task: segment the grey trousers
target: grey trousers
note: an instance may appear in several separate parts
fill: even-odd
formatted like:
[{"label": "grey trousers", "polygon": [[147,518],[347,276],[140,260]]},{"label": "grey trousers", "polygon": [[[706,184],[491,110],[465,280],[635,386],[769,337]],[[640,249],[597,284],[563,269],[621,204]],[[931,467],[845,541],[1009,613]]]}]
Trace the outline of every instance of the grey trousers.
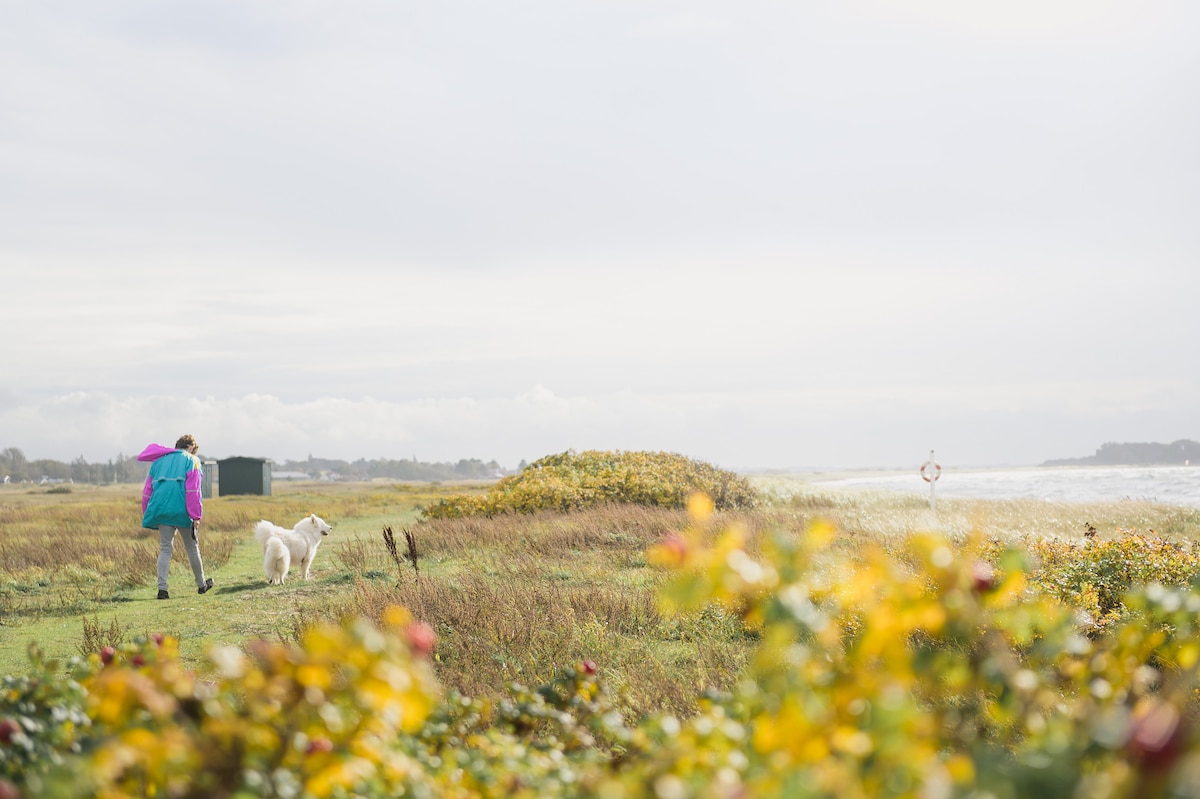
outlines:
[{"label": "grey trousers", "polygon": [[160,539],[160,549],[157,561],[157,573],[158,589],[166,591],[168,587],[167,583],[169,566],[173,551],[174,537],[177,529],[181,538],[195,578],[197,588],[203,587],[205,583],[204,571],[197,540],[192,538],[192,528],[178,528],[168,525],[159,525]]}]

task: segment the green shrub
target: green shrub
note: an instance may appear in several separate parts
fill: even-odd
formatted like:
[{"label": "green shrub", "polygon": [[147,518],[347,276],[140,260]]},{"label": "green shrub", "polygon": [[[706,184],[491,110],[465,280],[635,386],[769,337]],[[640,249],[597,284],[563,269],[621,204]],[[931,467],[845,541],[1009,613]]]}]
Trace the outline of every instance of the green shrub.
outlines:
[{"label": "green shrub", "polygon": [[691,494],[699,492],[708,495],[719,509],[747,509],[759,505],[759,495],[746,479],[732,472],[675,454],[658,452],[569,451],[545,457],[531,464],[519,473],[501,479],[484,495],[458,495],[446,498],[426,508],[422,514],[428,519],[492,516],[505,513],[533,513],[544,510],[565,512],[611,503],[683,508]]},{"label": "green shrub", "polygon": [[1125,597],[1131,591],[1153,584],[1185,588],[1200,575],[1200,556],[1188,545],[1168,541],[1155,535],[1145,535],[1132,530],[1119,530],[1120,538],[1108,540],[1086,539],[1079,541],[1048,539],[1033,540],[1024,546],[1032,560],[1027,579],[1032,589],[1078,609],[1086,625],[1097,630],[1112,624],[1127,612]]},{"label": "green shrub", "polygon": [[37,648],[30,648],[31,668],[27,675],[0,677],[0,776],[28,786],[37,796],[45,778],[63,765],[65,758],[81,751],[80,743],[88,734],[90,720],[85,711],[86,694],[79,682],[63,672],[59,663],[44,660]]}]

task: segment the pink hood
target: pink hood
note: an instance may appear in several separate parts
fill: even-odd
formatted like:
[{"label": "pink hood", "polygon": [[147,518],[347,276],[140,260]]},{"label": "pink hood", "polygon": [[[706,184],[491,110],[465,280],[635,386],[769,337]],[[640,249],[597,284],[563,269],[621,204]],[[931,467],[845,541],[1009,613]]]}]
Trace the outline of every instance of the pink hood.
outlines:
[{"label": "pink hood", "polygon": [[176,448],[166,447],[156,443],[151,443],[137,456],[137,460],[141,462],[153,462],[165,455],[175,452]]}]

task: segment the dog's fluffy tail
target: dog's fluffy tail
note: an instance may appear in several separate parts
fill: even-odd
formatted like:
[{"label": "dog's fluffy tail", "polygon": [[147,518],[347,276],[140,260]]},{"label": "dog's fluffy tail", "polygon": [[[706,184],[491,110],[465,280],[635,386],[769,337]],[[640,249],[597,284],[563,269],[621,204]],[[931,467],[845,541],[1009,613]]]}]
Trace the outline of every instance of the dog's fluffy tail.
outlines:
[{"label": "dog's fluffy tail", "polygon": [[268,583],[279,585],[283,584],[290,567],[290,552],[282,540],[277,537],[270,537],[265,544],[264,553],[264,570]]},{"label": "dog's fluffy tail", "polygon": [[268,540],[275,535],[275,525],[267,520],[262,520],[257,525],[254,532],[255,538],[259,544],[265,546]]}]

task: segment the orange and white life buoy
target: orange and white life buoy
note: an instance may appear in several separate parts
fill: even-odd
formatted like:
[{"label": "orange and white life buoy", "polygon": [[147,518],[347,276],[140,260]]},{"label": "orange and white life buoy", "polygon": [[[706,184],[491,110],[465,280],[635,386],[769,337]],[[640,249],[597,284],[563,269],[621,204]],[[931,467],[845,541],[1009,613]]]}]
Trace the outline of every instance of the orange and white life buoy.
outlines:
[{"label": "orange and white life buoy", "polygon": [[930,464],[929,463],[923,464],[920,468],[920,473],[923,480],[930,482],[937,480],[940,476],[942,467],[936,462],[932,462],[933,467],[932,474],[927,473],[927,468]]}]

